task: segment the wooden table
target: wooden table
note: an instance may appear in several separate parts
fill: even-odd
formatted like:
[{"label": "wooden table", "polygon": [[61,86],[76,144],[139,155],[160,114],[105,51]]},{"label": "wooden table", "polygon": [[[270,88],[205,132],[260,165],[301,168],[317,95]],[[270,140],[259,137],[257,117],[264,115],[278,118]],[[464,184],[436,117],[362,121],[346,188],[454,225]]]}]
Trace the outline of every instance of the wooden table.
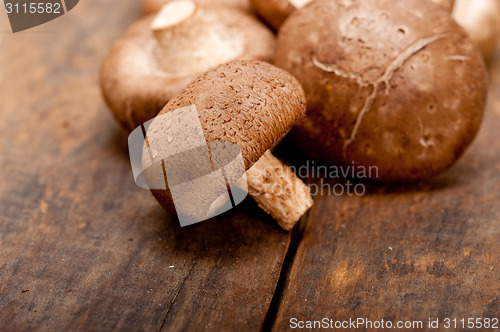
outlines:
[{"label": "wooden table", "polygon": [[[492,64],[492,86],[486,118],[479,137],[463,159],[449,171],[435,180],[410,186],[387,187],[370,184],[364,197],[317,196],[314,207],[292,233],[284,233],[251,201],[214,220],[183,229],[165,213],[148,192],[135,186],[128,161],[127,136],[114,122],[102,101],[96,80],[99,64],[111,43],[139,14],[139,1],[120,2],[84,0],[70,13],[44,26],[12,35],[4,11],[0,17],[0,331],[40,330],[45,331],[70,330],[93,331],[113,330],[228,331],[289,330],[290,319],[315,320],[327,317],[338,320],[363,317],[373,320],[418,320],[500,316],[500,139],[500,61]],[[286,156],[287,146],[280,152]]]}]

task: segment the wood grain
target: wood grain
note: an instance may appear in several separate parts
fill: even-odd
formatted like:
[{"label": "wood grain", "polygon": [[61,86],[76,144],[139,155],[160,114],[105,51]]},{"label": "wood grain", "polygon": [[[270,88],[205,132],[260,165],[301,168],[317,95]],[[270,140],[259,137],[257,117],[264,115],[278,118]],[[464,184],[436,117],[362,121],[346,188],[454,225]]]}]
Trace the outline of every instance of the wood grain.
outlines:
[{"label": "wood grain", "polygon": [[367,184],[368,194],[362,197],[328,196],[316,198],[316,205],[299,227],[288,255],[290,263],[269,309],[291,239],[290,235],[281,231],[251,202],[214,220],[183,229],[166,214],[147,191],[137,188],[133,182],[127,154],[126,135],[115,125],[102,101],[97,84],[98,65],[113,40],[140,14],[139,1],[116,2],[87,0],[59,19],[35,29],[12,35],[4,11],[0,13],[0,331],[36,330],[47,331],[67,330],[94,331],[110,330],[227,331],[288,330],[290,317],[309,320],[327,317],[338,320],[361,317],[391,320],[482,317],[500,316],[500,244],[500,142],[496,137],[500,123],[500,56],[492,69],[492,91],[487,114],[480,136],[466,155],[453,169],[435,180],[410,186],[388,187]]},{"label": "wood grain", "polygon": [[79,330],[84,331],[127,330],[134,331],[143,330],[196,331],[203,328],[209,331],[255,331],[260,329],[271,301],[290,238],[288,234],[280,230],[250,202],[222,217],[183,229],[164,212],[149,192],[135,187],[128,160],[127,137],[114,122],[102,101],[97,84],[98,67],[109,46],[140,13],[139,1],[116,2],[84,0],[68,14],[46,25],[14,35],[9,30],[4,11],[0,16],[0,155],[0,331],[40,330],[45,331]]},{"label": "wood grain", "polygon": [[421,320],[427,324],[428,319],[492,317],[500,317],[500,141],[497,136],[500,125],[500,53],[492,69],[492,84],[487,114],[478,139],[457,165],[440,177],[428,182],[404,186],[379,186],[367,183],[367,195],[361,197],[331,196],[317,198],[305,224],[295,257],[286,275],[279,298],[272,330],[277,331],[289,330],[291,317],[301,320],[320,320],[325,317],[340,321],[359,318],[374,320]]}]

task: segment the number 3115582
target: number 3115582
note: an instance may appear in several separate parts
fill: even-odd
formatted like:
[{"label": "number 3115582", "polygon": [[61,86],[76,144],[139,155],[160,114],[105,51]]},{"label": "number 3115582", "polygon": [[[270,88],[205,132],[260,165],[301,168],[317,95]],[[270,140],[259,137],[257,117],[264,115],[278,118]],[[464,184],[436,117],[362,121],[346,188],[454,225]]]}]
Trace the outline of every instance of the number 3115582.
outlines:
[{"label": "number 3115582", "polygon": [[61,3],[24,3],[24,4],[5,2],[5,6],[6,8],[7,14],[44,14],[42,13],[51,14],[61,14]]}]

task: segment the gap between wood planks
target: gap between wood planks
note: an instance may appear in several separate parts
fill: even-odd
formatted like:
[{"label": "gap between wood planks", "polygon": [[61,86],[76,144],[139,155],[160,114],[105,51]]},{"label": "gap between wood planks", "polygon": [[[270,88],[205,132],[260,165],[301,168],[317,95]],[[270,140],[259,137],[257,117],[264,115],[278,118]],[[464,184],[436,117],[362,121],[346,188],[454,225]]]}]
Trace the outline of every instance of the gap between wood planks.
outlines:
[{"label": "gap between wood planks", "polygon": [[289,248],[287,252],[281,269],[279,278],[275,288],[275,291],[260,332],[267,332],[272,331],[283,296],[289,283],[289,277],[291,272],[298,248],[302,240],[305,228],[306,225],[309,219],[310,209],[301,219],[297,225],[292,231]]}]

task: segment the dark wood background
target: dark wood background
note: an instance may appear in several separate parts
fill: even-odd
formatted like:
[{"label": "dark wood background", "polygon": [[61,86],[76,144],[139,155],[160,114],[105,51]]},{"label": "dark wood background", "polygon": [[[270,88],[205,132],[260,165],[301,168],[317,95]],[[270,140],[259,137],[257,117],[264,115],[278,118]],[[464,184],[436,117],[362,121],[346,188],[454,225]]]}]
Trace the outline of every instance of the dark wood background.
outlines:
[{"label": "dark wood background", "polygon": [[[491,93],[484,125],[476,142],[457,165],[437,179],[410,186],[387,187],[368,184],[368,194],[362,197],[317,196],[315,205],[292,233],[284,233],[250,201],[219,218],[183,229],[163,211],[149,192],[134,185],[128,159],[126,135],[113,121],[100,96],[97,81],[98,65],[112,42],[140,13],[138,1],[85,1],[59,19],[35,29],[12,35],[4,11],[0,18],[0,331],[43,330],[102,331],[106,330],[229,331],[289,330],[289,319],[312,320],[327,317],[339,320],[362,317],[374,320],[418,320],[500,316],[500,139],[500,60],[491,64]],[[292,146],[279,149],[285,157]]]}]

